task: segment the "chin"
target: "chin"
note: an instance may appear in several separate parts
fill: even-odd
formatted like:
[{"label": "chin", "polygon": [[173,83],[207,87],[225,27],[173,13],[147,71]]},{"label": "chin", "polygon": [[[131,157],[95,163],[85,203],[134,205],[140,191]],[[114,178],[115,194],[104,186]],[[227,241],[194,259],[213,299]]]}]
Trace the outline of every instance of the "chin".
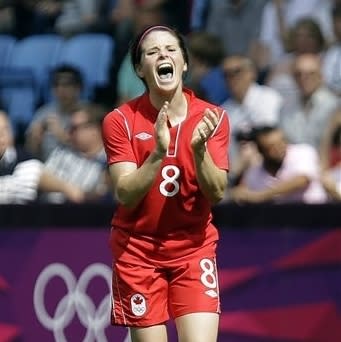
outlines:
[{"label": "chin", "polygon": [[177,87],[173,84],[169,85],[159,85],[158,88],[159,93],[166,94],[172,93],[176,91]]}]

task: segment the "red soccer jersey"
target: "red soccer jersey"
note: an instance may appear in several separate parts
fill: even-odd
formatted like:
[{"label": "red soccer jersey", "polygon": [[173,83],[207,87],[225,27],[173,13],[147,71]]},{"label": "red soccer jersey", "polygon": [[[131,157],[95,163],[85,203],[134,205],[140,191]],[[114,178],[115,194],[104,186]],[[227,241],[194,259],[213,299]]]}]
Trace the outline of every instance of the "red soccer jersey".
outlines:
[{"label": "red soccer jersey", "polygon": [[[171,142],[160,168],[160,171],[150,190],[136,208],[128,209],[119,205],[113,217],[112,225],[128,231],[143,234],[160,236],[177,231],[200,232],[208,226],[212,219],[210,202],[200,190],[196,177],[194,159],[190,144],[194,128],[203,116],[204,108],[214,108],[213,105],[199,99],[189,90],[185,89],[189,111],[185,120],[179,124],[170,128]],[[106,115],[103,124],[103,137],[109,165],[118,162],[135,162],[139,168],[155,147],[154,130],[154,124],[159,112],[151,104],[147,93],[123,105]],[[207,148],[214,162],[219,168],[228,170],[229,121],[225,112],[222,109],[218,126],[207,142]]]}]

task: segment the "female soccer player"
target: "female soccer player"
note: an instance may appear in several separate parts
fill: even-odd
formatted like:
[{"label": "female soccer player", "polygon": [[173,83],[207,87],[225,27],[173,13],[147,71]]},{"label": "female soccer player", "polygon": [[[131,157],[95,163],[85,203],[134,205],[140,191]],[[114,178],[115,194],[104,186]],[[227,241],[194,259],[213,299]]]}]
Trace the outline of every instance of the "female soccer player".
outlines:
[{"label": "female soccer player", "polygon": [[106,115],[103,124],[103,136],[112,180],[118,205],[113,217],[110,243],[113,256],[113,291],[112,324],[130,327],[131,337],[134,342],[167,342],[166,322],[170,318],[174,318],[180,342],[212,342],[217,340],[220,306],[216,259],[217,230],[212,223],[211,206],[222,199],[227,184],[229,125],[226,113],[212,105],[199,99],[189,90],[183,87],[183,76],[188,68],[188,57],[183,38],[174,30],[165,26],[153,26],[145,29],[134,41],[131,48],[132,62],[136,72],[146,86],[146,92],[141,96],[122,105]]}]

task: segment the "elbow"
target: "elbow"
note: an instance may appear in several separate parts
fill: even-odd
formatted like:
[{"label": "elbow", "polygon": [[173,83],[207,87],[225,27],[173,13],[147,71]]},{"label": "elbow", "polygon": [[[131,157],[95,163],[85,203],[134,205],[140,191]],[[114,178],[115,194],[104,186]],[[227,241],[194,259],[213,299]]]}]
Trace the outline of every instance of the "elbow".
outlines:
[{"label": "elbow", "polygon": [[216,204],[223,200],[225,197],[228,181],[227,177],[224,174],[224,177],[222,178],[220,183],[215,190],[211,194],[210,199],[212,203],[212,204]]},{"label": "elbow", "polygon": [[311,178],[310,178],[307,176],[300,176],[298,179],[298,187],[303,189],[308,187],[311,182]]},{"label": "elbow", "polygon": [[136,207],[137,203],[135,199],[133,198],[129,192],[122,188],[117,188],[115,192],[115,197],[119,204],[128,209],[133,209]]},{"label": "elbow", "polygon": [[223,198],[223,196],[221,197],[214,197],[210,198],[210,201],[212,205],[215,205],[219,203]]},{"label": "elbow", "polygon": [[214,191],[210,193],[208,197],[209,197],[210,202],[214,205],[218,203],[224,199],[226,186],[222,187],[217,188],[215,191]]}]

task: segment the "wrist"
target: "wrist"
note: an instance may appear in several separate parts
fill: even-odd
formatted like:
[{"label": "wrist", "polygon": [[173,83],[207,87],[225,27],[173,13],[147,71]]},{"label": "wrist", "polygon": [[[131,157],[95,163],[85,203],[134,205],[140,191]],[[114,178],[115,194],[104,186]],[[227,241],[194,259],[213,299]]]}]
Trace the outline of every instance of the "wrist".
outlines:
[{"label": "wrist", "polygon": [[192,146],[192,150],[195,156],[198,157],[202,158],[204,155],[206,151],[206,145],[204,144],[197,144],[199,145]]},{"label": "wrist", "polygon": [[166,150],[164,151],[157,149],[155,149],[151,154],[154,160],[155,159],[163,159],[166,154],[167,151]]}]

